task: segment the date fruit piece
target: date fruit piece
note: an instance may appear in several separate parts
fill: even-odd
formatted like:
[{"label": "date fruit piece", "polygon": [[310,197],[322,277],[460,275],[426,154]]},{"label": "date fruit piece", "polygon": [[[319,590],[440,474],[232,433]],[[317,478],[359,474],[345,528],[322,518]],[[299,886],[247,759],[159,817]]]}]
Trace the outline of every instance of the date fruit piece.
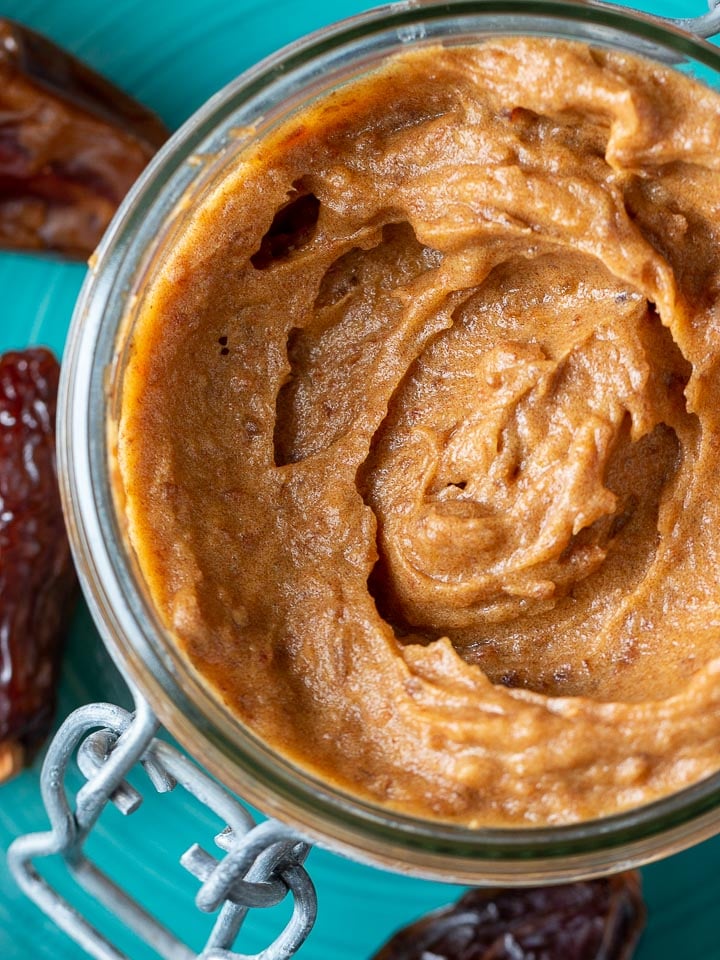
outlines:
[{"label": "date fruit piece", "polygon": [[61,648],[78,589],[63,519],[57,479],[55,449],[55,422],[59,366],[52,354],[43,348],[8,353],[0,357],[0,781],[16,773],[24,760],[41,744],[52,722]]},{"label": "date fruit piece", "polygon": [[639,876],[635,871],[613,877],[552,887],[498,890],[473,890],[461,898],[457,904],[432,913],[397,933],[376,955],[374,960],[630,960],[645,923],[645,909],[641,898]]},{"label": "date fruit piece", "polygon": [[95,248],[122,198],[169,133],[156,116],[51,41],[17,23],[0,18],[0,246],[7,248],[58,251],[75,258],[86,258]]}]

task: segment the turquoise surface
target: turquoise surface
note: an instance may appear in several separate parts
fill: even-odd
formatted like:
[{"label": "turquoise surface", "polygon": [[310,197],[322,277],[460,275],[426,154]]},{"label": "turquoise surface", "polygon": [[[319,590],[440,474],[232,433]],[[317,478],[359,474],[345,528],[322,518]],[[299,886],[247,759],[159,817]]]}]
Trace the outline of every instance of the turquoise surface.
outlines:
[{"label": "turquoise surface", "polygon": [[[172,0],[119,0],[105,4],[87,0],[0,0],[0,14],[21,20],[51,36],[156,110],[174,129],[212,93],[259,58],[312,29],[368,7],[362,0],[302,0]],[[180,854],[195,840],[210,850],[217,825],[212,816],[179,792],[161,798],[139,780],[147,799],[140,812],[125,820],[113,807],[106,811],[89,844],[89,853],[121,884],[132,891],[196,950],[203,942],[211,921],[191,906],[197,882],[176,863]],[[367,957],[396,927],[457,897],[457,889],[385,873],[351,863],[322,851],[314,851],[308,864],[318,890],[320,908],[316,929],[300,955],[307,960],[360,960]],[[650,920],[637,960],[674,960],[678,957],[720,958],[716,918],[720,895],[720,838],[643,870]],[[0,288],[3,292],[0,325],[0,350],[41,342],[61,353],[75,298],[85,273],[82,266],[0,253]],[[5,960],[62,960],[79,957],[81,952],[21,895],[11,880],[0,852],[0,959]],[[122,684],[109,664],[86,610],[81,606],[75,620],[63,672],[59,718],[85,702],[123,697]],[[0,851],[21,833],[45,828],[46,821],[38,795],[38,765],[0,789]],[[284,924],[288,910],[252,911],[237,949],[249,952],[265,947]],[[137,960],[153,956],[98,907],[76,897],[91,917]],[[652,12],[679,17],[704,13],[703,0],[658,0],[641,5]],[[75,889],[57,863],[47,872],[67,896]]]}]

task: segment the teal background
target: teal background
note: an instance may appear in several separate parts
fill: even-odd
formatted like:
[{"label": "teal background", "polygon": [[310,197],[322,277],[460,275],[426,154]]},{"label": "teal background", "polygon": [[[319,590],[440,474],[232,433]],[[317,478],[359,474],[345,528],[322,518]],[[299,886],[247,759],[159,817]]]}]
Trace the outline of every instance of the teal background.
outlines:
[{"label": "teal background", "polygon": [[[20,20],[52,37],[157,111],[175,129],[212,93],[258,59],[312,29],[367,8],[363,0],[336,0],[331,4],[315,0],[171,0],[117,0],[103,5],[95,0],[0,0],[0,14]],[[113,807],[106,811],[88,846],[89,853],[119,882],[131,891],[198,950],[211,922],[191,905],[197,883],[176,863],[181,853],[195,840],[210,850],[219,824],[180,791],[160,798],[139,775],[137,785],[145,790],[146,802],[137,814],[125,820]],[[395,928],[457,896],[457,888],[382,873],[316,850],[308,863],[318,890],[320,909],[317,925],[301,954],[306,960],[360,960],[368,957]],[[650,918],[637,960],[674,960],[678,957],[720,958],[716,919],[720,896],[720,837],[642,871]],[[61,353],[75,298],[84,275],[84,266],[0,253],[0,350],[44,343]],[[21,895],[9,877],[2,852],[17,834],[45,828],[46,821],[38,794],[38,764],[0,790],[0,959],[5,960],[63,960],[80,956],[80,951]],[[64,666],[58,718],[89,700],[123,698],[122,684],[108,662],[86,609],[81,606],[76,616]],[[137,960],[154,956],[101,910],[76,895],[60,864],[51,864],[47,873]],[[237,949],[249,952],[265,947],[286,921],[287,904],[269,911],[252,911]],[[704,12],[703,0],[657,0],[637,5],[654,13],[686,17]],[[77,773],[70,786],[81,783]]]}]

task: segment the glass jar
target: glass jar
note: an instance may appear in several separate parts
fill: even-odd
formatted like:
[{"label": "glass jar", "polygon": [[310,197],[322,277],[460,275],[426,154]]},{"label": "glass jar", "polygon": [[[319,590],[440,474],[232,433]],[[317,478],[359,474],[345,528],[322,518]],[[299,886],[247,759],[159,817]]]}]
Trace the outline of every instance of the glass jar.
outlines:
[{"label": "glass jar", "polygon": [[125,357],[138,299],[164,250],[182,227],[189,210],[244,147],[312,100],[377,66],[385,57],[408,47],[439,43],[467,43],[501,35],[551,36],[578,40],[650,57],[691,73],[720,90],[720,50],[658,20],[614,8],[564,0],[405,0],[357,16],[302,39],[252,68],[211,99],[172,138],[131,191],[98,250],[78,302],[66,349],[61,390],[58,445],[61,485],[71,540],[86,596],[104,640],[121,671],[141,693],[177,740],[230,788],[268,814],[287,822],[325,845],[354,858],[417,875],[469,883],[526,884],[601,875],[669,855],[720,831],[720,774],[653,804],[599,820],[549,828],[477,829],[404,816],[339,791],[287,761],[234,719],[201,681],[161,626],[125,536],[121,511],[113,499],[112,452]]}]

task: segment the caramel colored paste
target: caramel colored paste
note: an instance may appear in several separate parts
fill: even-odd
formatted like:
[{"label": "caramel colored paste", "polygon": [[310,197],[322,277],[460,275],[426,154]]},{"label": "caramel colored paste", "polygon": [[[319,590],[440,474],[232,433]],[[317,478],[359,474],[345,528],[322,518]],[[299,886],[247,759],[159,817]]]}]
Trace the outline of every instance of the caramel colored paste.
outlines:
[{"label": "caramel colored paste", "polygon": [[119,455],[131,539],[160,614],[191,661],[237,716],[273,747],[327,781],[403,812],[477,825],[561,823],[593,818],[670,793],[716,770],[720,764],[720,500],[716,482],[720,449],[720,97],[676,72],[630,56],[552,40],[509,39],[468,47],[411,51],[322,99],[240,154],[221,183],[202,199],[164,259],[140,309],[123,389]]}]

